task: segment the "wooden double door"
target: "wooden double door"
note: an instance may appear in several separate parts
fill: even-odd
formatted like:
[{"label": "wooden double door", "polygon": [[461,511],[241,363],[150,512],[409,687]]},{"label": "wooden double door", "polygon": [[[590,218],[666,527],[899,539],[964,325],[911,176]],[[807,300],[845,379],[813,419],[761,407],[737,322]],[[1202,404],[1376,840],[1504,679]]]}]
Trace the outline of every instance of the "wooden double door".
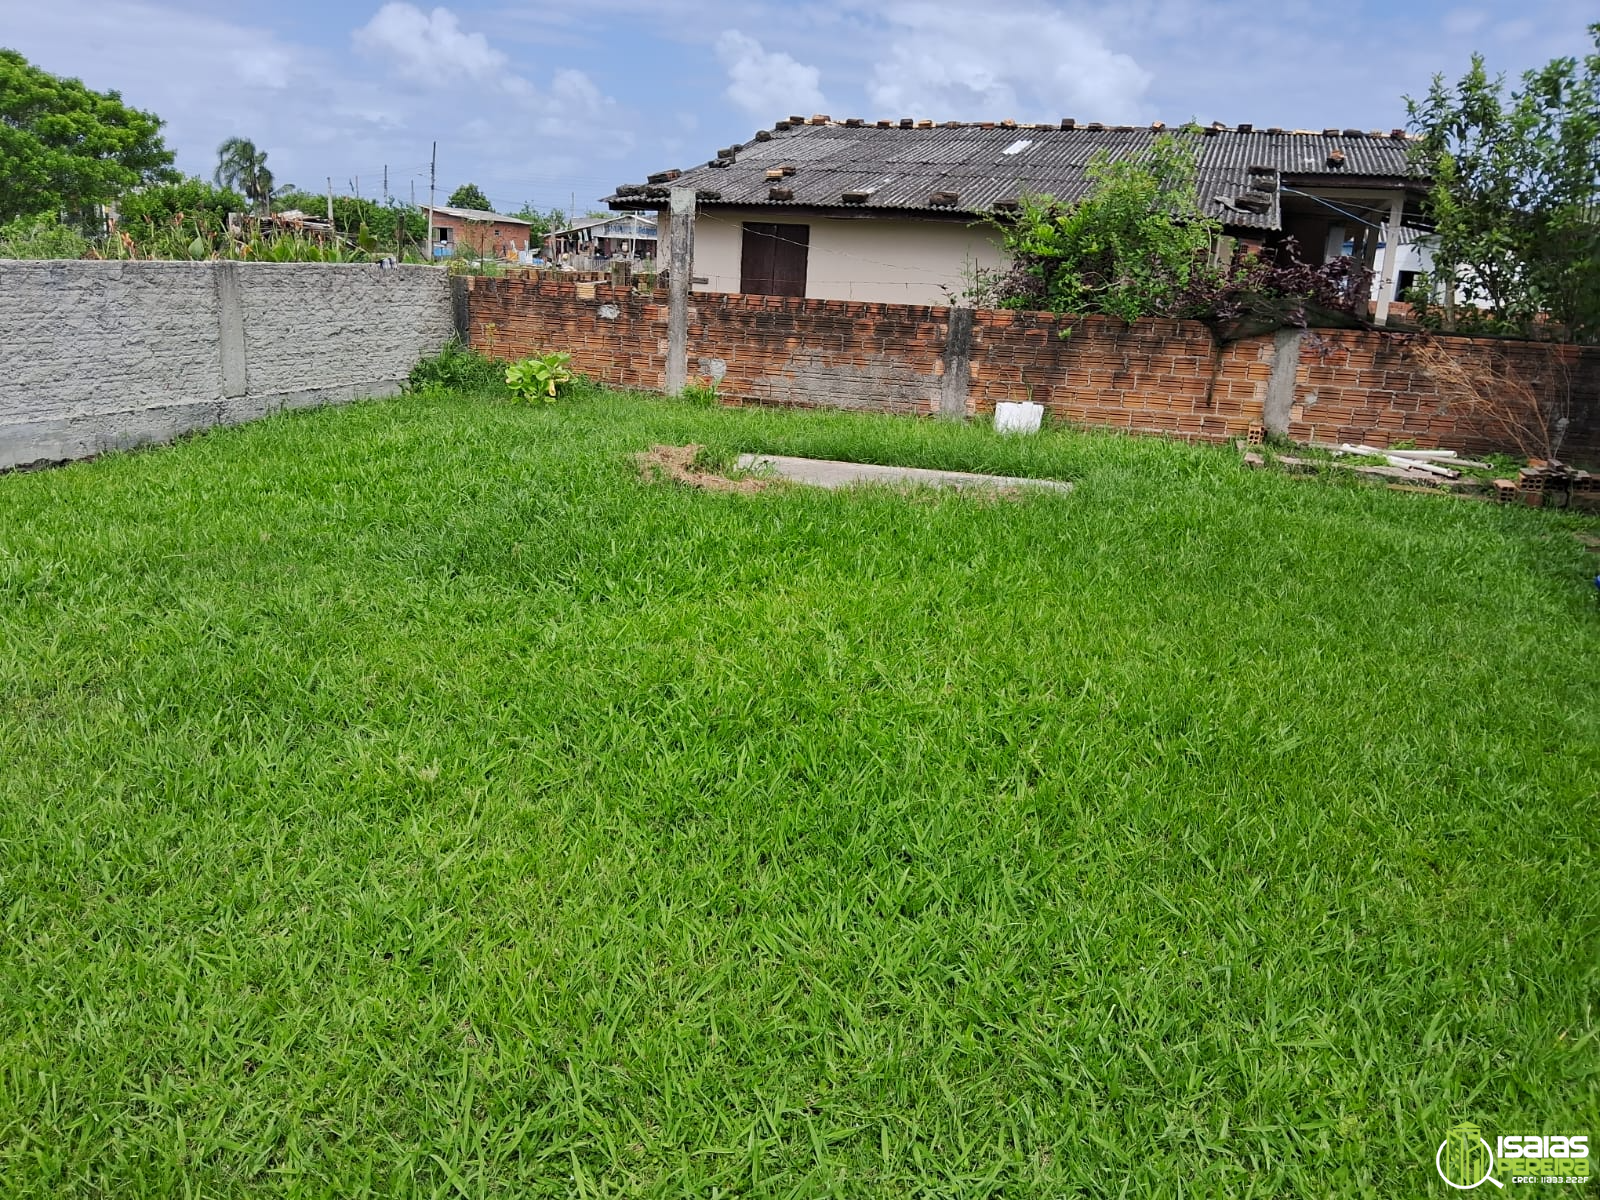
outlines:
[{"label": "wooden double door", "polygon": [[806,289],[810,226],[805,225],[756,222],[744,222],[742,237],[740,292],[747,294],[805,297]]}]

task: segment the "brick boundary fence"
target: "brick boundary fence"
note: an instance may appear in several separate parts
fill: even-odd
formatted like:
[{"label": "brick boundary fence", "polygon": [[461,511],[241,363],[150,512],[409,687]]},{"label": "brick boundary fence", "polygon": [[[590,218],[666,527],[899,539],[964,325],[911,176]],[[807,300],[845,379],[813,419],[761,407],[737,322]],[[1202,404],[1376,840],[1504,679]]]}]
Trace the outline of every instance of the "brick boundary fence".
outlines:
[{"label": "brick boundary fence", "polygon": [[[718,378],[726,402],[821,407],[915,415],[985,416],[1001,401],[1033,399],[1057,418],[1087,425],[1213,441],[1243,436],[1254,423],[1301,441],[1350,441],[1386,445],[1403,439],[1472,452],[1512,450],[1472,423],[1415,358],[1416,336],[1371,330],[1284,330],[1219,347],[1199,322],[1153,319],[1128,324],[1112,318],[1065,318],[1050,314],[698,292],[690,300],[689,373]],[[611,385],[661,391],[665,380],[667,324],[666,294],[556,279],[474,278],[467,281],[466,318],[471,345],[504,358],[569,349],[576,370]],[[1476,375],[1513,375],[1537,387],[1572,386],[1572,415],[1561,456],[1580,466],[1600,466],[1600,348],[1452,337],[1439,340]]]}]

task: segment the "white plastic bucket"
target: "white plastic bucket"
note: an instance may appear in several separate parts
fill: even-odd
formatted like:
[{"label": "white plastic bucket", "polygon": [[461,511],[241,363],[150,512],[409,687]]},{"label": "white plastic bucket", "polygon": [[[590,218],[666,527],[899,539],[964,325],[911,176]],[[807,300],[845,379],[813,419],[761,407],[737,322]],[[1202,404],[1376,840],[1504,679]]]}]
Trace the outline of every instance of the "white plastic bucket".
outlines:
[{"label": "white plastic bucket", "polygon": [[1032,402],[1001,402],[996,405],[994,417],[994,425],[997,432],[1006,433],[1036,433],[1040,430],[1043,411],[1043,405]]}]

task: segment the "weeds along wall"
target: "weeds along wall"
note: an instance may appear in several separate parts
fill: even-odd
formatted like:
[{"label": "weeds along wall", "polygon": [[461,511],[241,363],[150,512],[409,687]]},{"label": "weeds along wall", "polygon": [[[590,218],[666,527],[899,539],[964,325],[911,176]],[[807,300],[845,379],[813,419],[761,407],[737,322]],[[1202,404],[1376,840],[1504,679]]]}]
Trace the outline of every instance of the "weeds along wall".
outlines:
[{"label": "weeds along wall", "polygon": [[[1215,441],[1245,436],[1253,424],[1304,441],[1349,441],[1388,445],[1403,439],[1469,451],[1514,450],[1426,367],[1418,350],[1429,339],[1478,377],[1520,378],[1536,389],[1569,388],[1571,412],[1561,456],[1580,465],[1600,465],[1600,349],[1462,338],[1428,339],[1370,330],[1284,330],[1219,347],[1201,323],[1154,319],[1128,324],[1109,318],[1066,318],[1048,314],[696,292],[689,308],[689,373],[717,379],[724,402],[826,407],[923,415],[987,416],[999,401],[1035,400],[1056,418],[1086,425]],[[468,279],[465,320],[473,347],[507,359],[554,350],[571,350],[575,370],[612,385],[659,391],[665,382],[667,319],[666,294],[555,279],[514,277]]]},{"label": "weeds along wall", "polygon": [[0,468],[85,457],[115,448],[160,441],[213,425],[239,422],[285,408],[331,403],[395,392],[419,357],[438,350],[454,333],[450,280],[433,268],[301,263],[0,261]]}]

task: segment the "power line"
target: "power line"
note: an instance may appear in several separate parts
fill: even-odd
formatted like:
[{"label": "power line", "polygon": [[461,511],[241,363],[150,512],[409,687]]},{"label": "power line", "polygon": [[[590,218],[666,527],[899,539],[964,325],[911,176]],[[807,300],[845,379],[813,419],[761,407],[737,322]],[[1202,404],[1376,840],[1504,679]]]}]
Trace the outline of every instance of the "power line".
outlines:
[{"label": "power line", "polygon": [[[1288,187],[1281,187],[1282,192],[1309,199],[1359,224],[1376,231],[1380,231],[1387,225],[1387,221],[1376,223],[1370,221],[1331,202],[1320,196]],[[1426,233],[1431,231],[1422,227],[1406,226],[1402,220],[1399,233],[1409,228],[1415,233]]]}]

